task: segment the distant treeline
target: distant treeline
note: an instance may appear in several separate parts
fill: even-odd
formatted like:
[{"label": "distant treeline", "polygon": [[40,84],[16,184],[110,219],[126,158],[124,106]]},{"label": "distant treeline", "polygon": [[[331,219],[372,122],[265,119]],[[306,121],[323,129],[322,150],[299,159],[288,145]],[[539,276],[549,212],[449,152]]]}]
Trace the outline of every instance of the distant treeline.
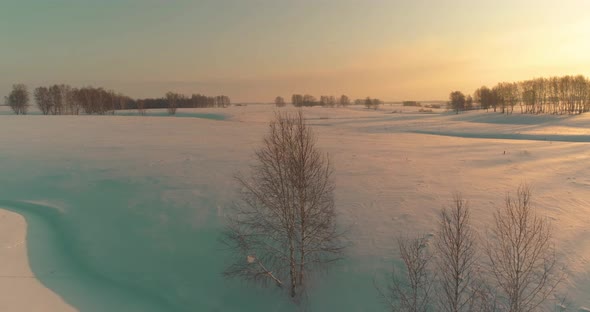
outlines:
[{"label": "distant treeline", "polygon": [[[296,107],[309,107],[313,106],[336,107],[345,107],[351,104],[350,98],[346,95],[342,95],[338,98],[332,96],[322,95],[319,100],[315,97],[311,95],[307,94],[304,95],[300,94],[293,94],[291,98],[291,103]],[[355,105],[364,105],[368,108],[372,108],[377,109],[382,102],[378,99],[373,99],[369,97],[363,99],[356,99],[354,102]],[[287,105],[283,97],[276,97],[274,102],[276,106],[281,107]]]},{"label": "distant treeline", "polygon": [[[474,93],[472,99],[474,103],[478,103],[480,108],[488,110],[493,109],[495,113],[498,109],[505,114],[513,113],[515,106],[519,106],[520,113],[541,114],[579,114],[590,111],[590,80],[582,75],[574,76],[568,76],[561,77],[539,78],[517,82],[502,82],[491,88],[484,86],[477,89]],[[459,91],[451,92],[449,106],[456,111],[468,109],[469,96],[465,97],[463,93]]]},{"label": "distant treeline", "polygon": [[[147,109],[166,108],[169,114],[175,114],[177,108],[228,107],[231,103],[229,96],[207,96],[196,93],[189,97],[178,93],[169,92],[162,98],[135,99],[117,92],[89,86],[89,87],[76,88],[63,84],[58,84],[46,87],[39,87],[33,90],[33,100],[41,112],[46,115],[65,115],[92,114],[113,114],[117,110],[136,109],[143,115]],[[16,84],[9,95],[5,97],[6,103],[17,114],[27,114],[31,97],[27,87],[23,84]]]},{"label": "distant treeline", "polygon": [[194,94],[189,97],[182,94],[172,92],[168,92],[164,98],[154,98],[142,99],[146,108],[168,108],[171,101],[174,101],[178,108],[200,108],[223,107],[227,107],[231,105],[231,99],[227,96],[207,96],[199,94]]}]

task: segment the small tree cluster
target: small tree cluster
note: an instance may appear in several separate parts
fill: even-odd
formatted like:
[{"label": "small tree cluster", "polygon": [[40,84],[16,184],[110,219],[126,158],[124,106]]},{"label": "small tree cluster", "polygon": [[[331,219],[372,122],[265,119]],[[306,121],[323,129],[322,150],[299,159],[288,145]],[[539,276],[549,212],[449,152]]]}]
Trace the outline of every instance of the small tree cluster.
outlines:
[{"label": "small tree cluster", "polygon": [[304,107],[317,106],[321,104],[316,100],[317,99],[313,96],[308,94],[303,95],[299,94],[293,94],[292,97],[292,104],[296,107]]},{"label": "small tree cluster", "polygon": [[460,91],[455,91],[450,93],[449,97],[449,101],[447,103],[447,109],[454,110],[457,114],[461,111],[468,110],[472,110],[474,101],[471,95],[466,96]]},{"label": "small tree cluster", "polygon": [[552,240],[552,231],[548,220],[538,215],[531,205],[531,189],[525,185],[520,185],[515,196],[506,196],[505,205],[494,212],[494,221],[484,243],[480,242],[478,234],[472,225],[469,205],[460,195],[456,194],[450,207],[442,209],[439,216],[439,226],[434,239],[432,252],[428,247],[428,242],[425,238],[411,239],[404,238],[398,241],[399,251],[405,267],[405,273],[401,275],[394,272],[392,279],[386,288],[377,285],[377,289],[392,311],[496,311],[525,312],[538,311],[545,303],[563,277],[563,273],[557,267],[557,260]]},{"label": "small tree cluster", "polygon": [[379,99],[373,99],[369,97],[368,97],[363,100],[363,103],[367,109],[371,109],[377,110],[378,108],[382,103]]},{"label": "small tree cluster", "polygon": [[199,94],[194,94],[190,97],[182,94],[170,91],[162,98],[148,98],[134,101],[127,107],[138,109],[140,114],[145,113],[145,110],[150,109],[160,109],[165,108],[170,115],[174,115],[179,108],[209,108],[218,107],[223,108],[231,106],[231,101],[229,97],[224,95],[216,96],[207,96]]},{"label": "small tree cluster", "polygon": [[453,91],[449,96],[448,109],[454,110],[458,115],[459,111],[461,111],[465,110],[466,98],[464,94],[462,92],[458,91]]},{"label": "small tree cluster", "polygon": [[274,102],[277,107],[282,107],[286,106],[286,103],[283,97],[279,96],[276,97]]},{"label": "small tree cluster", "polygon": [[166,95],[167,106],[167,110],[169,115],[173,115],[176,114],[176,111],[178,107],[178,102],[179,102],[186,99],[184,95],[172,92],[167,92]]},{"label": "small tree cluster", "polygon": [[182,94],[173,92],[167,92],[165,97],[166,105],[167,110],[169,115],[174,115],[179,107],[221,107],[225,108],[231,105],[230,97],[221,95],[223,96],[208,97],[200,95],[194,95],[190,98]]},{"label": "small tree cluster", "polygon": [[23,115],[27,113],[29,105],[29,95],[27,87],[23,84],[14,84],[11,92],[5,99],[7,105],[10,106],[14,113],[18,115],[23,114]]},{"label": "small tree cluster", "polygon": [[229,97],[224,95],[216,96],[207,96],[199,94],[193,94],[190,98],[186,98],[186,100],[180,102],[180,107],[205,108],[219,107],[224,108],[231,106],[231,101]]},{"label": "small tree cluster", "polygon": [[334,96],[330,96],[324,95],[320,96],[319,102],[314,96],[307,94],[303,95],[299,94],[293,94],[291,98],[292,104],[296,107],[322,106],[327,107],[345,107],[350,105],[350,98],[345,95],[341,95],[338,99]]},{"label": "small tree cluster", "polygon": [[474,93],[473,98],[475,102],[480,104],[480,108],[488,110],[492,108],[496,111],[498,101],[497,97],[497,93],[492,89],[487,88],[486,86],[482,86],[481,88],[477,89]]},{"label": "small tree cluster", "polygon": [[372,108],[376,110],[382,103],[382,101],[378,99],[373,99],[369,97],[362,99],[356,99],[354,102],[355,105],[364,105],[367,109],[371,109]]},{"label": "small tree cluster", "polygon": [[342,107],[345,107],[351,104],[351,100],[350,99],[347,95],[341,95],[340,99],[339,97],[338,105]]},{"label": "small tree cluster", "polygon": [[333,96],[321,96],[320,99],[320,104],[321,106],[330,107],[335,107],[337,103],[337,101],[335,97]]}]

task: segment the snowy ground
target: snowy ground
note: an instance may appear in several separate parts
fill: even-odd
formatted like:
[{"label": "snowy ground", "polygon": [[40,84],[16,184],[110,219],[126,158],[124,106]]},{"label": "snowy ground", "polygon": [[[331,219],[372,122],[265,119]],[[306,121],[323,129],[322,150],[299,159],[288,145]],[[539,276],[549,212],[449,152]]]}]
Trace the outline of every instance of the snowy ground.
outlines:
[{"label": "snowy ground", "polygon": [[[224,109],[178,110],[191,119],[159,116],[0,116],[0,206],[23,215],[27,221],[27,245],[30,270],[38,280],[10,290],[26,297],[45,290],[42,301],[62,303],[83,311],[148,311],[284,311],[290,304],[271,289],[261,289],[221,278],[225,255],[217,240],[225,208],[234,200],[235,186],[231,177],[239,170],[246,170],[254,148],[260,143],[275,108],[264,104]],[[504,115],[481,112],[468,112],[457,115],[437,110],[433,113],[418,113],[417,108],[383,105],[378,112],[361,108],[307,108],[304,113],[318,134],[319,146],[331,155],[336,169],[336,198],[340,224],[351,227],[348,259],[315,283],[309,299],[313,311],[358,311],[383,310],[373,287],[373,278],[387,273],[396,257],[395,239],[399,234],[418,235],[435,231],[437,211],[450,200],[452,192],[459,191],[470,201],[476,226],[484,235],[494,209],[503,204],[505,194],[526,180],[533,188],[536,207],[553,221],[558,249],[569,274],[560,291],[574,302],[574,310],[590,304],[590,128],[590,116],[556,116]],[[23,240],[24,222],[0,229],[4,249]],[[26,275],[21,256],[2,257],[3,275]],[[34,310],[30,301],[14,300],[13,310]],[[10,289],[13,279],[1,278],[0,289]],[[218,116],[225,115],[225,120],[205,119]],[[43,242],[35,237],[52,237]]]},{"label": "snowy ground", "polygon": [[18,214],[2,210],[0,212],[0,243],[0,259],[2,259],[2,264],[0,267],[0,291],[2,299],[0,302],[0,311],[75,311],[75,309],[66,304],[60,297],[39,283],[31,271],[27,256],[26,241],[26,224],[24,218]]}]

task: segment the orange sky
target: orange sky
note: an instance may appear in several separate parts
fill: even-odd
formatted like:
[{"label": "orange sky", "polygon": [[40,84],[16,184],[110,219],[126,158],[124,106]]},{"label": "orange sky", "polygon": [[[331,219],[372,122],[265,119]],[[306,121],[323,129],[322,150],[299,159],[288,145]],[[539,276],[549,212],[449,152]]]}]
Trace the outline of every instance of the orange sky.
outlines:
[{"label": "orange sky", "polygon": [[170,90],[186,93],[227,94],[235,101],[268,102],[278,95],[289,98],[292,93],[329,94],[347,94],[354,98],[372,96],[387,100],[414,100],[446,99],[449,92],[455,89],[471,92],[480,85],[542,76],[576,74],[590,75],[590,0],[557,1],[541,0],[499,1],[434,0],[395,1],[391,0],[226,0],[177,1],[133,0],[28,1],[7,0],[0,12],[0,36],[3,40],[0,57],[0,92],[6,95],[12,83],[23,82],[31,88],[44,84],[65,82],[77,86],[90,84],[124,92],[134,97],[159,96]]}]

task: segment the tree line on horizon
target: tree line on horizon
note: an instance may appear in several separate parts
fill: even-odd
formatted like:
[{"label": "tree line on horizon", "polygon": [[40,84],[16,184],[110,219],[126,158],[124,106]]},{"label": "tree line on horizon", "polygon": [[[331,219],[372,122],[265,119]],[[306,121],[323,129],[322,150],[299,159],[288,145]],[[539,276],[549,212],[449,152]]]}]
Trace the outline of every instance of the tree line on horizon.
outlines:
[{"label": "tree line on horizon", "polygon": [[[291,104],[296,107],[310,107],[314,106],[331,107],[346,107],[354,103],[356,105],[365,105],[367,109],[372,108],[376,110],[383,102],[379,99],[368,97],[364,99],[356,99],[353,103],[347,95],[341,95],[340,97],[321,95],[319,101],[314,95],[304,94],[306,95],[298,94],[293,94],[291,98]],[[278,95],[273,102],[278,107],[283,107],[287,104],[284,98]]]},{"label": "tree line on horizon", "polygon": [[466,96],[460,91],[455,91],[450,94],[448,104],[450,109],[457,111],[473,109],[472,103],[479,103],[479,108],[487,110],[491,109],[495,112],[499,110],[504,114],[513,114],[515,106],[519,106],[521,113],[536,114],[580,114],[590,111],[590,80],[582,75],[573,76],[569,75],[561,77],[538,78],[516,82],[502,82],[491,88],[484,86],[477,89],[472,96]]},{"label": "tree line on horizon", "polygon": [[[121,93],[99,87],[90,86],[77,88],[64,84],[57,84],[49,86],[43,86],[33,89],[32,99],[43,115],[74,115],[85,114],[90,115],[95,114],[99,115],[114,114],[116,110],[126,110],[137,109],[140,115],[145,115],[147,109],[153,109],[166,108],[170,115],[175,114],[178,108],[196,108],[227,107],[231,105],[230,97],[224,95],[216,96],[208,96],[200,94],[193,94],[189,97],[179,93],[169,92],[163,97],[157,98],[134,99]],[[27,114],[31,100],[31,95],[26,85],[22,84],[14,84],[9,95],[4,98],[6,103],[16,115]]]}]

